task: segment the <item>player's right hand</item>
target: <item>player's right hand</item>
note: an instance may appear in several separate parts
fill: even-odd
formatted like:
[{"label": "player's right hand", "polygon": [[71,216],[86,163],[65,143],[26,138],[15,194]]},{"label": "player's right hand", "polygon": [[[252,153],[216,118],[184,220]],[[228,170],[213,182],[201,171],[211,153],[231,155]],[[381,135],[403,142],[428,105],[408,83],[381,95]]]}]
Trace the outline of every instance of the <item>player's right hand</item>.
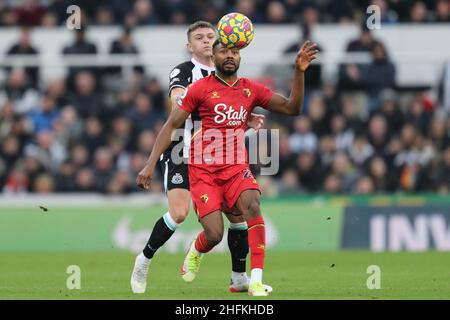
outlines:
[{"label": "player's right hand", "polygon": [[146,165],[138,174],[136,181],[137,186],[143,189],[147,190],[150,188],[150,184],[153,174],[153,168],[150,167],[152,166]]}]

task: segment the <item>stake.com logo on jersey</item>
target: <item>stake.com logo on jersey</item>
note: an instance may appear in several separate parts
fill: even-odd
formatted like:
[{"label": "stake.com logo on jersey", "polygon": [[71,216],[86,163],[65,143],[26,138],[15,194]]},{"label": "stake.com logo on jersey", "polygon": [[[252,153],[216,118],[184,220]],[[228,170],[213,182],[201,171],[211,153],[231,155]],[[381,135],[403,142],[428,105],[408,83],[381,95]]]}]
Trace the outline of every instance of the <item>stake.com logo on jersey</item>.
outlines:
[{"label": "stake.com logo on jersey", "polygon": [[214,121],[218,124],[222,124],[226,121],[226,125],[233,126],[239,126],[243,123],[245,123],[247,118],[248,112],[242,105],[239,111],[234,110],[234,108],[223,103],[215,105],[214,110],[217,114],[214,118]]}]

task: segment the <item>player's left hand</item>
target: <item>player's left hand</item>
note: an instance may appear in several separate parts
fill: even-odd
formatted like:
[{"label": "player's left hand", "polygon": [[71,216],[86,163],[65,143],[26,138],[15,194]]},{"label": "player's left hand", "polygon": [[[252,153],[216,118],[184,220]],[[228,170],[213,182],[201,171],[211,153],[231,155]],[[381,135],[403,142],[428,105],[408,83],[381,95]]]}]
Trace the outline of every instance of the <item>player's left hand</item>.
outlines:
[{"label": "player's left hand", "polygon": [[249,118],[248,125],[249,127],[255,129],[253,130],[257,131],[263,126],[265,118],[265,115],[259,114],[251,113]]},{"label": "player's left hand", "polygon": [[319,51],[316,43],[310,42],[312,41],[306,40],[297,54],[295,62],[295,65],[296,69],[302,72],[305,72],[308,67],[313,60],[316,59],[316,56]]},{"label": "player's left hand", "polygon": [[150,188],[150,184],[153,174],[153,169],[148,165],[146,165],[138,174],[137,178],[136,179],[136,183],[138,187],[148,190]]}]

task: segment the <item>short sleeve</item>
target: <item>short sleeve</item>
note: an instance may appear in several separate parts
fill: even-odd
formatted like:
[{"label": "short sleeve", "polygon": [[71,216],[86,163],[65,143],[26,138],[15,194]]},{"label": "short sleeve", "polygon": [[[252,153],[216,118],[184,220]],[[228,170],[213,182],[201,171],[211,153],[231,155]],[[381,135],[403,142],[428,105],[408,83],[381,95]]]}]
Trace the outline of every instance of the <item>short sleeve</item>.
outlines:
[{"label": "short sleeve", "polygon": [[273,92],[269,89],[263,85],[255,82],[253,84],[255,95],[255,106],[258,106],[263,108],[267,108],[269,102],[273,94]]},{"label": "short sleeve", "polygon": [[195,84],[189,85],[184,92],[177,100],[177,104],[179,108],[187,112],[192,113],[198,106],[200,99],[199,91],[199,87],[196,82]]},{"label": "short sleeve", "polygon": [[169,96],[173,88],[179,87],[184,89],[188,87],[191,82],[191,73],[189,69],[184,65],[178,65],[178,66],[174,68],[171,72],[169,76],[169,88],[168,92]]}]

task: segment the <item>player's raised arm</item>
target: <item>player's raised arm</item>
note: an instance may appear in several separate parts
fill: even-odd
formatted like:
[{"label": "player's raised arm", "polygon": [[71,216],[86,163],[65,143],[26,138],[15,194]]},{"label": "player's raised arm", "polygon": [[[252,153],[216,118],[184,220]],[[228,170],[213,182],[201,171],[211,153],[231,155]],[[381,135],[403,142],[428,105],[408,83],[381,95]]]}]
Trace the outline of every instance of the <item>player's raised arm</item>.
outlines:
[{"label": "player's raised arm", "polygon": [[304,74],[311,62],[315,59],[318,52],[317,45],[308,40],[303,44],[296,57],[295,64],[295,68],[293,84],[289,99],[279,94],[274,93],[268,103],[266,109],[271,111],[288,115],[300,115],[304,97]]},{"label": "player's raised arm", "polygon": [[145,166],[139,173],[136,180],[138,187],[146,189],[150,188],[150,182],[152,178],[155,167],[161,154],[170,146],[172,133],[183,124],[183,123],[188,117],[190,113],[180,108],[175,105],[172,105],[172,110],[167,120],[163,126],[156,139],[154,146]]}]

